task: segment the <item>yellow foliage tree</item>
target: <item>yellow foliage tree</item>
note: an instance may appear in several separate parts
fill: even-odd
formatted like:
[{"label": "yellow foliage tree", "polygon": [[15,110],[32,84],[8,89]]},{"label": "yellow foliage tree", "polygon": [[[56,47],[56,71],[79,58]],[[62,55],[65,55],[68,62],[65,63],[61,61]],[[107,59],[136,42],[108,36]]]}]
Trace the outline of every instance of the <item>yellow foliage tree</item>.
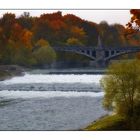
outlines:
[{"label": "yellow foliage tree", "polygon": [[37,41],[36,45],[42,47],[50,47],[50,45],[48,41],[43,39],[41,39]]},{"label": "yellow foliage tree", "polygon": [[83,46],[83,43],[79,41],[79,39],[72,37],[73,38],[69,38],[67,41],[67,44],[70,45],[74,45],[77,46],[75,45],[82,46]]},{"label": "yellow foliage tree", "polygon": [[136,106],[140,105],[140,65],[140,61],[138,60],[131,60],[133,61],[128,61],[115,63],[109,66],[111,67],[108,68],[108,72],[106,76],[105,75],[101,81],[101,84],[105,92],[104,101],[104,106],[108,109],[113,109],[116,113],[121,114],[132,117],[136,112],[135,110]]}]

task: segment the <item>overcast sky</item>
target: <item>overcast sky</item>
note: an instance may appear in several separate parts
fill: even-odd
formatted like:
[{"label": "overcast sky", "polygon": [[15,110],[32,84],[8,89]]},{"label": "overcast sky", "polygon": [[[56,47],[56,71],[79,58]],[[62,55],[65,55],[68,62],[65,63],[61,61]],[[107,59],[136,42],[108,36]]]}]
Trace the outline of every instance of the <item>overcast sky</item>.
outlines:
[{"label": "overcast sky", "polygon": [[62,11],[63,16],[64,15],[70,13],[68,14],[73,14],[82,18],[83,19],[91,21],[98,23],[100,23],[100,22],[105,20],[106,21],[110,24],[117,23],[123,24],[124,25],[129,21],[131,16],[129,10],[0,10],[0,15],[1,17],[4,13],[9,12],[15,13],[18,17],[19,16],[24,12],[27,11],[25,12],[30,12],[30,15],[33,16],[39,16],[41,14],[46,13],[50,13],[60,11]]}]

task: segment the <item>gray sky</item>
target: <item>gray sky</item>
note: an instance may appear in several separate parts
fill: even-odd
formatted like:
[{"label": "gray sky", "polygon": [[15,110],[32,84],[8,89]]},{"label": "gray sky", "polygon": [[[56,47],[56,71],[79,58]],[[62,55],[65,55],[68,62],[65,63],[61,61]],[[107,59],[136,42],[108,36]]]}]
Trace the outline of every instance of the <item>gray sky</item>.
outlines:
[{"label": "gray sky", "polygon": [[41,14],[46,13],[50,13],[60,11],[62,11],[63,16],[64,15],[68,13],[73,14],[82,18],[83,19],[91,21],[98,23],[100,23],[100,22],[105,20],[106,21],[110,24],[117,23],[123,24],[124,25],[129,21],[131,16],[129,12],[129,10],[0,10],[0,15],[1,17],[4,13],[9,12],[15,13],[18,17],[19,16],[24,12],[26,12],[24,11],[30,12],[31,16],[39,16]]}]

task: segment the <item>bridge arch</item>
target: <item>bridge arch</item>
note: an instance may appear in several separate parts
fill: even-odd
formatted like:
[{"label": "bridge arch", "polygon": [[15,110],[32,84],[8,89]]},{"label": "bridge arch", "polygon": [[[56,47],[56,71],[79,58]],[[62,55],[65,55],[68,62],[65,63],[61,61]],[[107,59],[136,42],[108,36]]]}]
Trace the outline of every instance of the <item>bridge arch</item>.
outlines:
[{"label": "bridge arch", "polygon": [[135,50],[131,51],[133,50],[127,50],[129,51],[120,52],[110,56],[106,58],[105,57],[105,61],[110,61],[110,60],[119,56],[126,55],[124,54],[136,53],[140,52],[140,50]]},{"label": "bridge arch", "polygon": [[[57,50],[55,51],[62,52],[67,52],[74,53],[85,56],[93,60],[95,60],[97,58],[95,57],[96,53],[95,55],[96,51],[84,50],[85,49],[81,50],[83,49],[79,50]],[[94,51],[94,55],[93,53]]]},{"label": "bridge arch", "polygon": [[83,55],[98,63],[99,62],[101,61],[106,63],[106,62],[110,61],[109,60],[122,55],[132,53],[140,52],[140,48],[139,46],[135,47],[137,46],[132,46],[118,47],[114,48],[110,47],[107,48],[95,47],[75,46],[69,46],[63,47],[57,46],[59,47],[53,47],[55,51],[62,52],[69,52],[78,54]]}]

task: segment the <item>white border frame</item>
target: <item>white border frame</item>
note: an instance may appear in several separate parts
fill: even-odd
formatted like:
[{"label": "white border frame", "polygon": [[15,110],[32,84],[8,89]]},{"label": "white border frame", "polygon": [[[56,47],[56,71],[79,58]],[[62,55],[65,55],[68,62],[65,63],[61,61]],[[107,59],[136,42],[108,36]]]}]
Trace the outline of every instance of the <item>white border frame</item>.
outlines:
[{"label": "white border frame", "polygon": [[[125,9],[140,8],[140,0],[91,0],[4,0],[0,2],[0,9],[49,9],[63,9],[63,8],[67,9],[71,8],[72,9],[115,9],[121,8],[119,9]],[[21,132],[9,131],[3,132],[5,131],[1,131],[0,134],[0,139],[7,140],[27,140],[25,139],[34,140],[119,140],[117,139],[126,140],[140,140],[140,132],[122,132],[124,131],[118,132],[111,131],[105,132],[93,132],[81,131],[75,132],[69,131],[71,132],[63,131],[57,131],[50,132],[52,131],[47,132],[43,131],[37,131],[33,132],[29,131],[30,132],[25,131]]]}]

